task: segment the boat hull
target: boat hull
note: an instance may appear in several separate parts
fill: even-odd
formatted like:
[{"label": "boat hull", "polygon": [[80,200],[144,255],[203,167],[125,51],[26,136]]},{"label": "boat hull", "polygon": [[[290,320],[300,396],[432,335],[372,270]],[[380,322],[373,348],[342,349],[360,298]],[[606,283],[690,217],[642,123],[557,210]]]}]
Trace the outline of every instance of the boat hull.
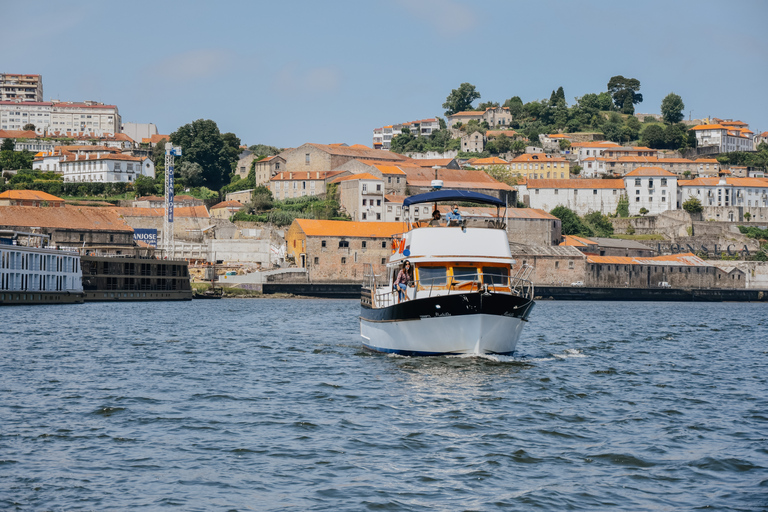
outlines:
[{"label": "boat hull", "polygon": [[363,346],[373,351],[412,356],[457,355],[477,355],[488,354],[509,355],[514,352],[521,331],[534,304],[528,299],[502,294],[467,293],[413,300],[385,308],[376,309],[363,305],[361,309],[361,335],[364,339]]}]

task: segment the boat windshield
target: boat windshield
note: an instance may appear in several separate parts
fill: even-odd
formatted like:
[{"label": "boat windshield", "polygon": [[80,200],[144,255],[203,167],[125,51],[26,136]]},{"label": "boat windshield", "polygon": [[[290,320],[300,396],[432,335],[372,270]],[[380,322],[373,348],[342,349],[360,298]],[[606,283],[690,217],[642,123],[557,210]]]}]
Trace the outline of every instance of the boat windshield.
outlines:
[{"label": "boat windshield", "polygon": [[455,281],[478,281],[478,273],[476,267],[453,267],[453,276]]},{"label": "boat windshield", "polygon": [[447,284],[447,268],[443,266],[421,266],[418,268],[419,276],[419,281],[422,286],[438,286]]},{"label": "boat windshield", "polygon": [[483,280],[484,284],[504,285],[508,285],[509,271],[506,267],[482,267],[483,276]]}]

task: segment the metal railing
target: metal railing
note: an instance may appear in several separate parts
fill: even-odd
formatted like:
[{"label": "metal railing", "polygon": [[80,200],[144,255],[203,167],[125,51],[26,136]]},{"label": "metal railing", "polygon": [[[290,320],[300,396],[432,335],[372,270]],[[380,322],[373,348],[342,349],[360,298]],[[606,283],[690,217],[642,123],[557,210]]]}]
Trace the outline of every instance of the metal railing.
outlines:
[{"label": "metal railing", "polygon": [[[534,287],[529,278],[533,270],[532,266],[526,264],[520,267],[512,276],[493,273],[487,273],[477,272],[467,279],[443,276],[412,281],[408,283],[406,293],[413,292],[409,299],[428,298],[434,296],[464,294],[476,292],[491,293],[508,293],[523,298],[532,299],[534,295]],[[397,303],[399,293],[393,286],[387,283],[377,282],[376,278],[383,276],[374,274],[371,264],[365,264],[364,280],[363,285],[364,293],[370,292],[371,307],[376,308],[388,307]]]}]

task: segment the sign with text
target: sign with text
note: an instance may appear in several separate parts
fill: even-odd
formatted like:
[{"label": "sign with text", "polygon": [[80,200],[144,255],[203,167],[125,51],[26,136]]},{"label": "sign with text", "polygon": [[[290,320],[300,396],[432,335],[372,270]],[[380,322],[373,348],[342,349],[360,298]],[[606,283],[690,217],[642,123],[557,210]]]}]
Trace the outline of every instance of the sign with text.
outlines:
[{"label": "sign with text", "polygon": [[157,241],[158,229],[134,229],[134,233],[133,237],[134,241],[141,241],[146,243],[156,248],[157,246]]}]

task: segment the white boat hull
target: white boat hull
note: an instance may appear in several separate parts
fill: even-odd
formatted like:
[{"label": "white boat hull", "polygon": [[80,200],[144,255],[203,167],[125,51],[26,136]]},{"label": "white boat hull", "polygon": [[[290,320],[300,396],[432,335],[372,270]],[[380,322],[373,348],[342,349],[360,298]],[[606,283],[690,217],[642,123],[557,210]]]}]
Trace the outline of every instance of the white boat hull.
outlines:
[{"label": "white boat hull", "polygon": [[364,347],[374,351],[407,355],[430,355],[453,354],[479,355],[488,354],[513,354],[525,321],[518,317],[484,314],[424,318],[404,320],[372,321],[361,317],[361,332]]}]

